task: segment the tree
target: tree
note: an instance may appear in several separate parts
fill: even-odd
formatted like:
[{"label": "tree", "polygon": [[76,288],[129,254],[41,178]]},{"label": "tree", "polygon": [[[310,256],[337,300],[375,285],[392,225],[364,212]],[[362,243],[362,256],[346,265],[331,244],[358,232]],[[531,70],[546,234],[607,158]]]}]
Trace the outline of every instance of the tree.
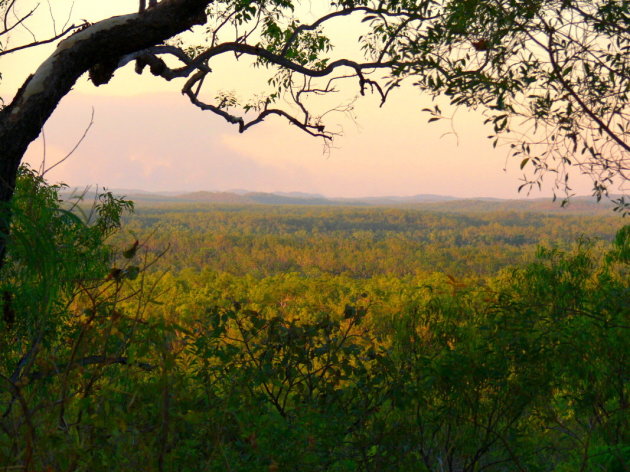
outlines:
[{"label": "tree", "polygon": [[[514,155],[522,156],[521,167],[532,166],[533,174],[523,185],[539,184],[544,175],[553,171],[559,176],[558,187],[568,189],[568,168],[573,165],[593,177],[595,193],[601,198],[615,180],[628,180],[628,111],[630,23],[627,0],[381,0],[330,0],[327,11],[310,24],[299,20],[300,1],[284,0],[164,0],[140,12],[72,26],[53,37],[13,47],[2,46],[0,56],[60,40],[54,53],[26,80],[13,99],[0,111],[0,202],[7,203],[13,194],[16,173],[27,146],[38,136],[44,123],[80,76],[88,72],[95,86],[106,84],[117,69],[134,60],[139,74],[147,66],[152,74],[170,80],[176,77],[188,78],[182,90],[193,105],[219,115],[243,131],[275,114],[310,134],[330,141],[334,135],[325,126],[323,113],[314,113],[311,98],[332,93],[342,79],[355,78],[360,93],[375,92],[385,101],[389,93],[406,80],[434,94],[446,94],[455,106],[482,107],[494,129],[493,139],[511,132],[513,122],[522,117],[531,128],[512,132]],[[252,58],[258,66],[270,68],[274,92],[242,104],[224,93],[209,101],[201,91],[215,57],[229,55]],[[337,19],[369,26],[367,32],[358,38],[362,51],[358,58],[331,58],[335,50],[324,28]],[[18,15],[14,6],[28,0],[0,0],[4,21],[0,34],[0,41],[28,22],[34,12]],[[178,34],[197,26],[205,26],[204,44],[189,46],[176,39]],[[5,209],[0,228],[0,233],[8,234],[9,218]],[[170,66],[164,58],[177,59],[179,67]],[[290,98],[294,105],[287,108],[281,98]],[[439,120],[442,111],[437,107],[431,111]],[[4,254],[4,243],[0,241],[0,261]]]},{"label": "tree", "polygon": [[[60,198],[61,186],[51,186],[35,172],[21,165],[17,176],[15,197],[12,201],[12,234],[5,263],[0,272],[0,385],[0,451],[0,468],[17,460],[25,470],[39,469],[33,462],[40,452],[50,448],[49,443],[39,441],[42,434],[49,439],[64,437],[69,431],[68,425],[89,424],[90,409],[108,398],[99,393],[104,371],[114,365],[144,371],[152,369],[151,365],[129,359],[143,312],[145,290],[131,285],[135,279],[142,280],[144,265],[136,255],[139,245],[137,241],[119,258],[107,241],[119,229],[123,214],[133,209],[133,204],[108,192],[95,195],[92,207],[78,200],[71,208]],[[75,461],[76,444],[61,452],[64,461]],[[133,310],[130,299],[140,308]],[[77,408],[82,399],[90,398]]]},{"label": "tree", "polygon": [[[630,111],[628,105],[630,54],[630,3],[626,0],[533,0],[498,0],[478,1],[464,0],[445,3],[440,20],[428,26],[425,33],[409,37],[402,35],[390,54],[400,53],[401,57],[393,69],[394,84],[399,78],[414,77],[418,86],[433,93],[445,93],[453,104],[482,108],[487,114],[486,122],[492,124],[494,146],[501,135],[511,141],[511,157],[521,157],[521,170],[527,166],[533,171],[520,188],[539,184],[548,172],[556,173],[556,188],[570,192],[568,169],[575,167],[592,178],[594,194],[601,199],[613,184],[628,182],[630,166]],[[431,111],[438,118],[440,109]]]}]

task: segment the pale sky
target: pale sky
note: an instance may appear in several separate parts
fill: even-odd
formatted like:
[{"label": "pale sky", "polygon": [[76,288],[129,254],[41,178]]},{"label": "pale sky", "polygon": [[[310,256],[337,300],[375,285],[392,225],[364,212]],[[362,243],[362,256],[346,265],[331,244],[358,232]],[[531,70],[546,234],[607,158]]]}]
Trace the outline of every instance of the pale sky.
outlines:
[{"label": "pale sky", "polygon": [[[323,153],[322,142],[303,133],[280,118],[271,118],[243,134],[216,115],[196,109],[180,92],[181,82],[170,83],[145,75],[137,76],[130,65],[117,73],[110,84],[96,88],[84,78],[63,101],[45,127],[45,144],[41,137],[28,148],[27,161],[34,167],[41,167],[45,147],[45,168],[50,167],[70,151],[84,132],[94,108],[94,122],[85,139],[71,157],[48,173],[49,180],[64,182],[72,186],[99,185],[114,188],[179,191],[247,189],[253,191],[297,191],[349,197],[432,193],[462,197],[491,197],[514,198],[526,196],[517,192],[520,174],[517,161],[506,161],[507,148],[493,149],[487,137],[491,130],[480,125],[483,119],[478,113],[458,110],[452,123],[458,137],[452,135],[450,122],[427,123],[428,116],[419,110],[431,104],[430,99],[410,87],[399,89],[381,109],[377,97],[362,97],[356,102],[355,119],[340,114],[328,121],[342,131],[330,153]],[[41,50],[0,58],[0,96],[9,101],[21,83],[53,49]],[[240,95],[265,88],[263,79],[247,65],[237,66],[226,60],[211,65],[217,76],[210,92],[222,89],[234,90]],[[77,22],[83,18],[94,21],[106,16],[128,13],[137,6],[137,0],[112,0],[105,2],[77,0],[71,15]],[[40,10],[45,11],[31,29],[42,34],[52,29],[47,1],[43,1]],[[69,0],[54,0],[58,28],[69,15]],[[574,189],[578,194],[590,194],[590,182],[575,178]],[[356,93],[355,82],[348,82],[339,100],[350,100]],[[532,197],[549,196],[551,191],[547,190]]]}]

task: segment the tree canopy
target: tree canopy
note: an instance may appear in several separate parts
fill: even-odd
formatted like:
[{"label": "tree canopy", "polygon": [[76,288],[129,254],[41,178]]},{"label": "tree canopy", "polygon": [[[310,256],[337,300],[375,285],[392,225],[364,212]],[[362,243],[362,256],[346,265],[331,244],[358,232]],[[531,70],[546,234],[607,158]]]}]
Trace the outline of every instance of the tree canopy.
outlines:
[{"label": "tree canopy", "polygon": [[[622,228],[610,242],[562,243],[562,231],[579,223],[572,218],[520,213],[448,215],[431,212],[346,208],[313,210],[282,207],[214,208],[142,209],[133,241],[123,234],[118,251],[109,244],[130,204],[106,194],[96,195],[93,208],[80,202],[69,212],[58,187],[51,187],[35,173],[22,170],[18,177],[10,249],[0,277],[0,469],[34,471],[190,471],[423,472],[588,471],[627,472],[630,461],[629,304],[630,225]],[[449,236],[464,237],[479,253],[488,248],[495,255],[505,250],[495,243],[499,236],[518,244],[519,231],[527,227],[527,237],[549,241],[525,262],[477,277],[470,250]],[[175,240],[168,272],[160,268],[148,226],[159,226]],[[387,267],[404,267],[410,249],[416,258],[433,263],[424,270],[396,274]],[[421,227],[423,235],[446,244],[416,246],[409,231]],[[593,235],[609,227],[604,216],[583,225]],[[440,253],[463,271],[458,275],[425,253]],[[310,234],[325,242],[312,250],[291,254],[291,245],[316,246]],[[302,269],[284,263],[317,254],[322,258],[301,263]],[[376,257],[364,250],[369,237],[374,248],[386,246]],[[212,254],[214,248],[235,258],[236,266]],[[269,268],[267,274],[254,271],[254,264]],[[511,262],[522,260],[512,251]]]}]

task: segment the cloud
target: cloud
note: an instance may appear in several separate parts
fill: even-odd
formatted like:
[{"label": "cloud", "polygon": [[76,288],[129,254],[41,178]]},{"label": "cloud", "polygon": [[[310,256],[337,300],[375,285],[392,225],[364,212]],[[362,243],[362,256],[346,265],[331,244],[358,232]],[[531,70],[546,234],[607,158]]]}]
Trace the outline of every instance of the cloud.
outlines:
[{"label": "cloud", "polygon": [[[224,189],[257,184],[271,183],[283,177],[281,170],[258,162],[225,145],[224,135],[235,134],[235,129],[214,116],[195,109],[181,97],[174,94],[157,94],[129,97],[112,97],[72,94],[64,100],[45,128],[48,166],[70,151],[80,137],[89,121],[92,106],[95,110],[94,124],[77,150],[68,160],[50,172],[49,178],[55,181],[63,181],[73,185],[98,184],[110,187],[139,188],[154,190]],[[42,152],[42,140],[31,145],[26,159],[35,167],[40,167]]]}]

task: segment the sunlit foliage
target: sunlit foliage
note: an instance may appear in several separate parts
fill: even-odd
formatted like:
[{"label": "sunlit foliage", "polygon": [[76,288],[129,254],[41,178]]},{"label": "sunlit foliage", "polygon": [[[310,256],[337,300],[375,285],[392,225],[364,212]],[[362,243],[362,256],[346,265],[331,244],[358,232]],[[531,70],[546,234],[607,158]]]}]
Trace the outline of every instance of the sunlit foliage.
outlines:
[{"label": "sunlit foliage", "polygon": [[[31,172],[25,172],[20,185],[36,199],[16,200],[13,238],[3,278],[3,313],[14,311],[15,319],[3,322],[0,403],[0,467],[19,470],[362,471],[625,471],[630,458],[629,404],[629,227],[622,228],[611,242],[597,244],[592,239],[539,248],[531,259],[484,276],[459,277],[438,272],[358,274],[329,271],[245,274],[193,267],[166,271],[154,265],[151,247],[145,239],[126,241],[119,252],[108,246],[107,235],[116,229],[127,202],[105,193],[91,220],[77,216],[59,202],[59,193]],[[33,228],[44,224],[51,238],[28,246],[38,252],[48,248],[47,260],[60,253],[82,260],[67,268],[57,264],[56,277],[19,248]],[[49,285],[45,307],[25,293]],[[36,264],[23,274],[19,267]]]}]

